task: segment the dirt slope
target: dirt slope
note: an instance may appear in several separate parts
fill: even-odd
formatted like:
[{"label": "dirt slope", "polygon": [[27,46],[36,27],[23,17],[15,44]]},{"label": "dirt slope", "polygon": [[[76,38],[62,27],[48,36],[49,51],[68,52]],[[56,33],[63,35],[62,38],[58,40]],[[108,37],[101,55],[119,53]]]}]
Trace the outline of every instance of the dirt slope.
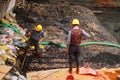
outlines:
[{"label": "dirt slope", "polygon": [[[81,28],[85,29],[91,36],[91,38],[87,41],[96,41],[105,42],[116,43],[117,45],[117,40],[107,31],[105,30],[101,24],[94,15],[92,11],[84,7],[80,6],[69,5],[69,3],[67,2],[62,2],[58,4],[39,3],[33,2],[32,0],[28,2],[26,2],[26,6],[23,8],[17,8],[21,6],[17,5],[19,6],[15,8],[16,15],[17,13],[17,18],[18,22],[22,27],[31,29],[32,27],[33,29],[36,24],[42,24],[46,33],[47,37],[46,35],[45,41],[53,41],[59,43],[65,43],[66,39],[66,36],[71,26],[71,24],[70,24],[72,19],[77,18],[80,20],[81,24]],[[54,34],[53,32],[54,30]]]},{"label": "dirt slope", "polygon": [[[65,44],[68,31],[69,31],[71,26],[70,24],[72,19],[77,18],[79,19],[81,24],[81,28],[85,29],[91,36],[92,37],[84,42],[88,42],[92,41],[99,42],[106,42],[113,43],[117,44],[118,43],[116,39],[107,31],[104,28],[94,15],[92,11],[82,6],[74,5],[69,5],[69,3],[67,2],[62,1],[62,2],[50,4],[48,3],[44,3],[34,2],[31,0],[32,1],[27,1],[25,6],[23,7],[22,7],[18,4],[16,4],[16,7],[14,12],[18,15],[16,17],[18,21],[18,22],[23,28],[27,28],[29,29],[34,28],[34,26],[38,24],[42,24],[44,28],[44,30],[46,34],[44,41],[51,41],[56,43]],[[110,67],[119,67],[120,65],[118,56],[113,54],[118,54],[120,53],[119,49],[115,48],[101,46],[91,45],[92,46],[82,47],[81,60],[84,62],[89,61],[93,63],[92,67],[96,68],[100,68],[105,66]],[[109,62],[112,63],[111,62],[115,64],[113,65],[114,64],[109,64]],[[53,51],[57,48],[51,50],[53,50]],[[50,56],[49,54],[48,56]],[[54,56],[53,54],[52,56]],[[57,66],[56,68],[58,68]],[[61,52],[61,49],[60,50]],[[59,55],[58,56],[59,58]]]}]

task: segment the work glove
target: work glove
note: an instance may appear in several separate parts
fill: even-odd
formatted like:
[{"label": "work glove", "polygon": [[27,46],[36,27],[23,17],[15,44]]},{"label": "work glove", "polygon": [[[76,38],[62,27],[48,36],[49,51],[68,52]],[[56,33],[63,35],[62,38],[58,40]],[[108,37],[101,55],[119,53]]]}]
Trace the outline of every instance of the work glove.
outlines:
[{"label": "work glove", "polygon": [[68,54],[69,49],[67,46],[66,51]]}]

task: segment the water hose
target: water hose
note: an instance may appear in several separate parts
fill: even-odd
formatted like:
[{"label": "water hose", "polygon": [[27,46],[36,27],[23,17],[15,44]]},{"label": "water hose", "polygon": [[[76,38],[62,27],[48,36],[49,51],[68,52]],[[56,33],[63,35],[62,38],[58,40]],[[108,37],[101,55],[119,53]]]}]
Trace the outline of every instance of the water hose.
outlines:
[{"label": "water hose", "polygon": [[106,46],[119,48],[120,50],[120,45],[110,43],[100,42],[88,42],[80,44],[80,46],[84,46],[91,45],[101,45]]},{"label": "water hose", "polygon": [[14,31],[19,34],[19,30],[13,26],[9,24],[3,23],[5,24],[0,24],[0,26],[6,26],[10,28]]},{"label": "water hose", "polygon": [[[110,43],[100,42],[84,42],[86,43],[81,43],[80,46],[84,46],[93,45],[100,45],[104,46],[115,47],[120,49],[120,45]],[[66,48],[66,45],[64,44],[59,44],[52,42],[40,42],[40,44],[45,45],[53,45],[57,46],[61,48]]]}]

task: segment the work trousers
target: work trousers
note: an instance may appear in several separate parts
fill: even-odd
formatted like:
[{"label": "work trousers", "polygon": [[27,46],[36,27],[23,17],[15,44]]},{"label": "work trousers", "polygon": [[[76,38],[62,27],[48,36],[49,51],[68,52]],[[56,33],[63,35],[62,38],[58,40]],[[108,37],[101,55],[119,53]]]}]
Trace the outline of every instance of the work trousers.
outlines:
[{"label": "work trousers", "polygon": [[79,64],[79,60],[80,54],[81,53],[80,46],[71,46],[70,45],[68,54],[69,58],[69,63],[73,63],[74,59],[76,62],[76,64]]},{"label": "work trousers", "polygon": [[35,46],[35,53],[38,54],[39,45],[39,41],[38,41],[31,39],[30,39],[27,44],[26,49],[28,50],[30,46]]}]

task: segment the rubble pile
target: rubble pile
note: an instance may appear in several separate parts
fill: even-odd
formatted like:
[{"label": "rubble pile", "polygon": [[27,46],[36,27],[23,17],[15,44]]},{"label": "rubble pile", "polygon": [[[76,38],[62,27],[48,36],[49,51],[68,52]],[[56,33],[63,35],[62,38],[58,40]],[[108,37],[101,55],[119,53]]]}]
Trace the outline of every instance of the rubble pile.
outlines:
[{"label": "rubble pile", "polygon": [[[40,3],[38,0],[37,2],[32,0],[28,1],[26,1],[26,5],[22,8],[18,5],[16,3],[16,7],[14,11],[17,15],[16,18],[20,26],[22,26],[24,28],[28,28],[30,31],[30,29],[35,27],[38,24],[42,24],[43,26],[43,28],[46,34],[46,38],[45,36],[44,41],[49,41],[62,44],[66,44],[66,42],[67,34],[71,27],[71,23],[72,19],[77,18],[79,19],[81,24],[81,28],[85,29],[91,36],[92,37],[84,42],[91,42],[89,41],[102,42],[106,42],[111,43],[118,44],[117,40],[107,31],[104,28],[101,24],[97,19],[93,13],[92,10],[88,9],[85,7],[77,5],[71,5],[66,1],[64,1],[64,0],[57,3]],[[106,50],[110,52],[115,49],[109,48],[107,46],[107,50],[105,47]],[[99,49],[100,50],[99,46],[95,46],[97,47],[92,47],[93,49],[91,50],[94,50],[94,48],[97,48],[96,51]],[[116,49],[116,54],[118,53]],[[59,35],[57,34],[60,33]],[[89,49],[91,49],[90,47]],[[25,13],[22,13],[23,12]]]},{"label": "rubble pile", "polygon": [[[24,31],[22,27],[20,27],[16,20],[16,14],[12,12],[14,11],[10,11],[9,13],[5,15],[5,17],[0,20],[0,70],[1,68],[1,67],[6,65],[9,66],[13,66],[11,67],[15,66],[18,54],[19,47],[23,46],[23,48],[26,44],[25,45],[25,41],[24,37],[26,32]],[[10,78],[8,79],[11,80],[15,80],[17,79],[15,75],[12,75],[17,71],[12,70],[10,71],[15,71],[11,74],[12,73],[7,74],[9,72],[6,72],[7,78],[6,79]],[[18,76],[23,77],[24,76],[20,75]],[[10,67],[7,68],[6,66],[7,69],[5,71]],[[23,80],[22,78],[21,79]],[[25,77],[24,79],[25,80]]]},{"label": "rubble pile", "polygon": [[[16,20],[15,17],[16,14],[11,11],[11,12],[6,15],[2,20],[1,18],[0,28],[1,32],[0,37],[0,57],[1,55],[4,61],[5,61],[9,59],[13,61],[14,62],[15,62],[17,55],[16,57],[17,53],[16,54],[17,47],[15,45],[19,44],[18,43],[22,43],[26,41],[23,39],[24,34],[25,36],[25,31],[18,25]],[[17,41],[17,44],[15,44],[15,39]]]}]

